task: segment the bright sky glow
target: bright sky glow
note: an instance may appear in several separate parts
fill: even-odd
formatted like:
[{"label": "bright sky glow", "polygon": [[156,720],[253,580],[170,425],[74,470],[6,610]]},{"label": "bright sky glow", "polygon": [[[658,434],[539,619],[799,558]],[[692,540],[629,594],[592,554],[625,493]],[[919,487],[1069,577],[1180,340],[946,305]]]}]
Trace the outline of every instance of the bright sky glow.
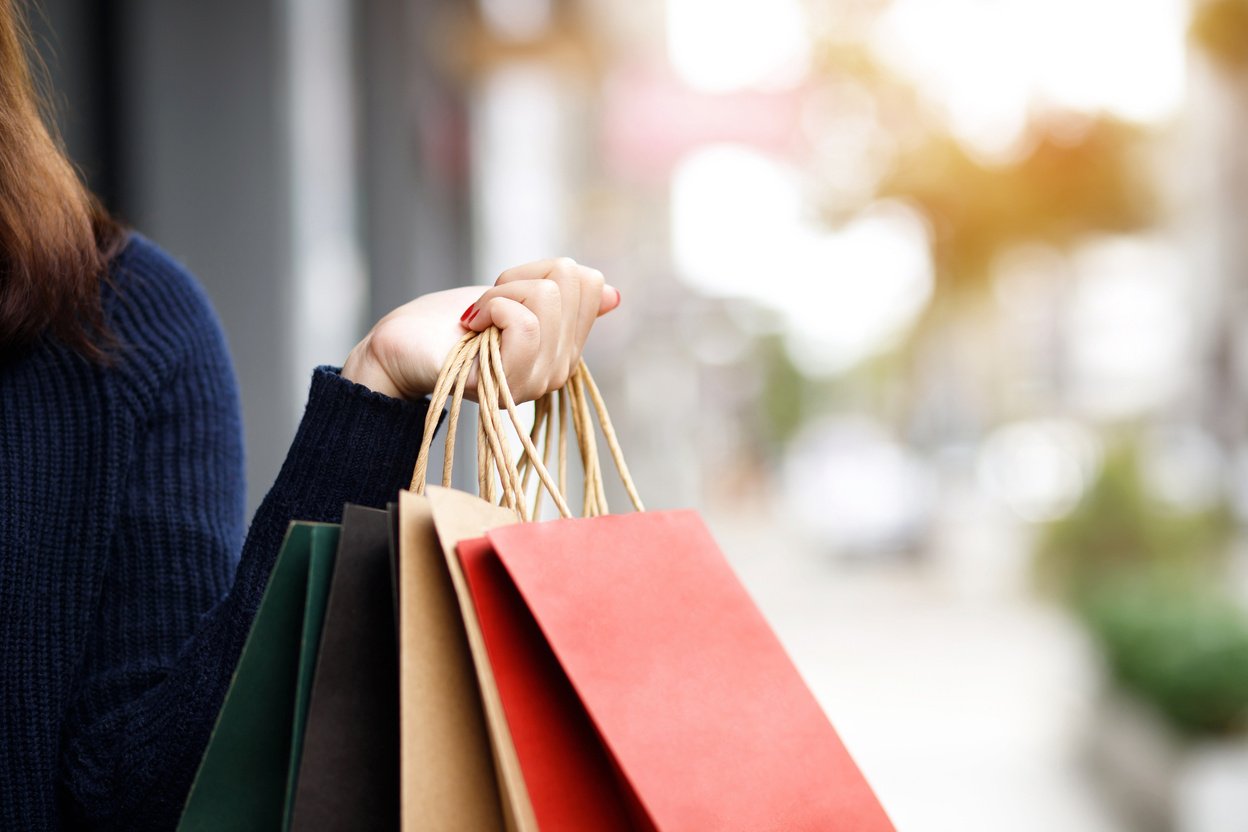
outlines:
[{"label": "bright sky glow", "polygon": [[1147,122],[1167,118],[1179,108],[1185,89],[1186,0],[905,0],[896,0],[879,21],[872,44],[885,62],[915,82],[926,96],[942,109],[955,135],[986,154],[1005,154],[1018,142],[1030,106],[1055,106],[1089,112],[1103,111],[1129,120]]},{"label": "bright sky glow", "polygon": [[1066,324],[1070,346],[1069,357],[1074,403],[1090,416],[1109,419],[1129,418],[1163,404],[1179,392],[1191,365],[1190,286],[1180,255],[1166,242],[1130,237],[1105,239],[1085,246],[1074,256],[1077,282]]},{"label": "bright sky glow", "polygon": [[916,212],[897,202],[875,203],[840,230],[831,231],[817,223],[806,208],[800,179],[792,168],[741,146],[717,145],[692,153],[679,165],[674,176],[671,205],[674,261],[687,282],[709,296],[746,297],[782,313],[787,321],[793,358],[806,371],[816,375],[840,372],[892,345],[925,306],[934,284],[926,226]]},{"label": "bright sky glow", "polygon": [[978,462],[978,475],[981,486],[1025,520],[1032,522],[1050,521],[1065,515],[1078,503],[1100,464],[1101,448],[1094,435],[1079,423],[1068,420],[1036,420],[1009,424],[994,431],[983,444]]},{"label": "bright sky glow", "polygon": [[737,89],[778,87],[792,84],[801,79],[808,66],[810,45],[805,17],[799,0],[667,0],[667,31],[670,59],[678,75],[693,88],[709,92],[725,92]]}]

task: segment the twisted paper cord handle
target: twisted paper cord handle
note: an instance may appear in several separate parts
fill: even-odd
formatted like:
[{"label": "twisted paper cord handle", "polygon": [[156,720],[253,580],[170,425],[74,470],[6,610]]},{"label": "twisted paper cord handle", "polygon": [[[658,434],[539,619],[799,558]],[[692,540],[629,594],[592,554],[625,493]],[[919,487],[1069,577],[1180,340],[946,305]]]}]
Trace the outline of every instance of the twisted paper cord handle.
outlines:
[{"label": "twisted paper cord handle", "polygon": [[[566,501],[568,424],[570,415],[585,476],[583,516],[606,515],[608,509],[590,406],[591,400],[607,445],[630,501],[637,511],[645,510],[625,462],[602,396],[584,362],[580,361],[563,389],[551,391],[535,402],[534,421],[529,432],[523,428],[515,401],[507,385],[500,350],[500,331],[494,326],[480,333],[466,333],[450,352],[435,384],[411,484],[412,491],[423,494],[427,474],[432,436],[448,399],[451,403],[442,475],[443,487],[450,487],[457,426],[468,376],[474,364],[478,367],[477,386],[479,413],[477,436],[477,468],[479,492],[484,499],[511,508],[522,522],[537,518],[543,488],[551,497],[562,517],[573,516]],[[505,409],[524,448],[518,461],[511,458],[500,411]],[[558,483],[551,476],[547,467],[553,443],[558,446]],[[531,508],[525,500],[533,473],[539,480]],[[558,438],[554,436],[553,421],[558,412]],[[537,448],[541,436],[542,451]]]}]

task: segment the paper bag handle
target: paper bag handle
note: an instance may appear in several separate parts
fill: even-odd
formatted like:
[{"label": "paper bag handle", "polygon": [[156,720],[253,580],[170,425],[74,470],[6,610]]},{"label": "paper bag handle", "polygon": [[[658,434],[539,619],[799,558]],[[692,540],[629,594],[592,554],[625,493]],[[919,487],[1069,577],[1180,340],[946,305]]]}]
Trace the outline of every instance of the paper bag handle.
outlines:
[{"label": "paper bag handle", "polygon": [[[624,488],[637,511],[645,510],[626,464],[602,396],[584,362],[580,361],[563,388],[551,391],[536,401],[533,428],[525,432],[504,374],[500,348],[500,331],[492,326],[481,333],[466,333],[448,355],[435,385],[411,485],[413,492],[424,493],[432,438],[441,413],[449,398],[450,406],[442,480],[444,487],[450,487],[456,433],[467,379],[475,361],[478,368],[477,391],[479,407],[477,455],[479,492],[482,497],[513,509],[521,521],[536,519],[543,489],[550,495],[562,517],[573,516],[565,498],[569,414],[578,445],[585,477],[584,516],[597,516],[608,512],[590,406],[591,402]],[[505,408],[524,447],[519,462],[512,460],[499,411]],[[553,444],[558,445],[558,483],[550,476],[547,466]],[[526,498],[532,473],[537,473],[539,484],[530,510]],[[553,435],[556,412],[558,416],[558,439]],[[541,436],[543,451],[536,449]]]}]

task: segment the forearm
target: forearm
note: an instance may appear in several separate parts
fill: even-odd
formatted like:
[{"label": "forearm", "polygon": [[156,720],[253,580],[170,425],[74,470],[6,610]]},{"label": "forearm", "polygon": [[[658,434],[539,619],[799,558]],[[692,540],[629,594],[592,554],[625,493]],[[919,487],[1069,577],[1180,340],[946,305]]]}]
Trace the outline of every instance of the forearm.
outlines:
[{"label": "forearm", "polygon": [[[263,593],[284,534],[291,520],[338,521],[345,503],[383,506],[408,484],[420,442],[427,405],[423,402],[403,402],[369,391],[323,368],[315,374],[306,412],[278,477],[254,517],[244,545],[233,585],[227,597],[209,612],[163,681],[107,724],[96,726],[83,746],[109,762],[101,777],[90,778],[102,791],[84,805],[95,828],[171,829],[176,823]],[[107,742],[110,734],[123,751]]]},{"label": "forearm", "polygon": [[405,402],[382,395],[348,381],[327,368],[319,368],[314,378],[307,409],[280,473],[252,520],[230,599],[249,619],[261,599],[276,552],[291,520],[338,522],[347,502],[384,508],[409,483],[423,432],[427,401]]}]

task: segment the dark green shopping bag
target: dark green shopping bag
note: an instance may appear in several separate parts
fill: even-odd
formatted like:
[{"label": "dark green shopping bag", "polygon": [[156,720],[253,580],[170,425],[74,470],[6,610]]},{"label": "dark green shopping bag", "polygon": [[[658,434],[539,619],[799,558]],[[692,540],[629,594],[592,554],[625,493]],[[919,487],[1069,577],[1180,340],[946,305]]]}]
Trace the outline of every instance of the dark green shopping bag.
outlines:
[{"label": "dark green shopping bag", "polygon": [[179,832],[249,832],[276,832],[287,825],[319,642],[340,531],[338,525],[292,522],[281,548],[179,824]]}]

